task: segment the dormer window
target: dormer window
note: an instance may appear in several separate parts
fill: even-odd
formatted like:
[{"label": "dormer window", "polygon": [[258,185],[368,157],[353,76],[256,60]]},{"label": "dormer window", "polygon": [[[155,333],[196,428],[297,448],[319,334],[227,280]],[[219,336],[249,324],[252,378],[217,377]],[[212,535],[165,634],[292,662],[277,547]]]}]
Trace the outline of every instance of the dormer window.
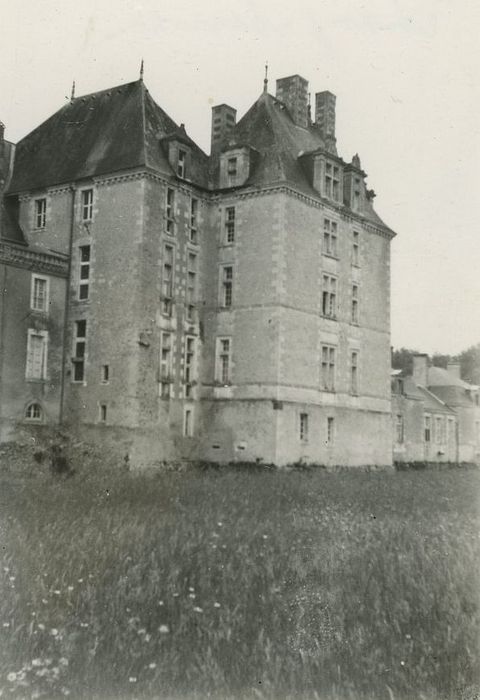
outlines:
[{"label": "dormer window", "polygon": [[186,165],[187,153],[184,149],[179,149],[178,154],[177,173],[178,177],[182,178],[186,178]]},{"label": "dormer window", "polygon": [[340,168],[332,163],[327,161],[325,164],[325,171],[324,192],[325,196],[338,202],[340,198]]},{"label": "dormer window", "polygon": [[229,158],[228,161],[227,174],[230,176],[236,176],[237,174],[237,159],[238,158],[234,157],[233,158]]}]

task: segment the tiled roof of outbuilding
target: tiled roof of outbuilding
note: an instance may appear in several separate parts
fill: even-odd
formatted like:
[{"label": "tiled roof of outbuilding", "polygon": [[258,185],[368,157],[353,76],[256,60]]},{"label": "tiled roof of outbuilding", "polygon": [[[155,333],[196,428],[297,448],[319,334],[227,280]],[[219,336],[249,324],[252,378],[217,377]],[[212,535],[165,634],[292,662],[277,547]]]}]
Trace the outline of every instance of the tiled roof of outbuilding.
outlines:
[{"label": "tiled roof of outbuilding", "polygon": [[428,387],[443,386],[455,386],[470,390],[475,387],[457,377],[446,369],[439,367],[433,366],[428,368]]},{"label": "tiled roof of outbuilding", "polygon": [[[202,167],[208,161],[207,157],[185,133],[153,100],[141,80],[76,98],[64,106],[17,144],[13,175],[9,187],[10,193],[41,188],[144,166],[170,174],[171,168],[158,141],[167,135],[177,132],[189,140],[192,148],[192,162],[200,159]],[[199,174],[207,168],[197,167]]]}]

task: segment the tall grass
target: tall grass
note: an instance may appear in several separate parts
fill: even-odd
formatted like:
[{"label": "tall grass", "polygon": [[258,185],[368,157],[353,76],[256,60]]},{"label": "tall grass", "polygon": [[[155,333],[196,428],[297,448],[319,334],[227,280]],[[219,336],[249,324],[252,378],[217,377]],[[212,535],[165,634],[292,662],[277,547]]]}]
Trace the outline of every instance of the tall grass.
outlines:
[{"label": "tall grass", "polygon": [[478,590],[479,532],[478,498],[480,477],[475,471],[397,473],[243,472],[227,470],[135,476],[111,474],[64,479],[2,475],[0,483],[2,557],[0,615],[0,685],[4,697],[85,698],[317,698],[321,700],[473,698],[478,690],[479,595]]}]

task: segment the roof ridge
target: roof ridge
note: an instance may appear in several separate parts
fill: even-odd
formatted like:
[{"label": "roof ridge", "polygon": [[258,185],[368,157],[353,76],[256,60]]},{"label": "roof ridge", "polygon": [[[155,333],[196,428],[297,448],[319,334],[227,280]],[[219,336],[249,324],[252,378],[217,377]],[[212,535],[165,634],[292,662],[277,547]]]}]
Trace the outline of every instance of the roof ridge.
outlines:
[{"label": "roof ridge", "polygon": [[[114,91],[120,91],[121,89],[125,89],[137,83],[143,83],[142,79],[137,79],[137,80],[117,85],[101,90],[95,91],[81,95],[75,96],[72,101],[74,103],[80,100],[85,99],[90,97],[108,93]],[[67,105],[72,103],[67,103],[66,107]]]}]

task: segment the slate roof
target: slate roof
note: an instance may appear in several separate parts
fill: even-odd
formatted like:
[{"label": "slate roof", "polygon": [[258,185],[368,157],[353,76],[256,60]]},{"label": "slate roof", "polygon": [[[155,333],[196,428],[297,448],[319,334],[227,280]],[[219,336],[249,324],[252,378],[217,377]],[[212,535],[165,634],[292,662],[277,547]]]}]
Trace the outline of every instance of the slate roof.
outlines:
[{"label": "slate roof", "polygon": [[[285,104],[268,93],[263,93],[236,125],[232,133],[231,138],[235,144],[247,144],[256,149],[260,156],[254,169],[245,185],[260,186],[282,182],[290,183],[308,195],[318,197],[318,193],[313,189],[299,160],[301,154],[326,148],[320,132],[315,126],[303,127],[295,124]],[[393,233],[370,206],[364,214],[365,218]]]},{"label": "slate roof", "polygon": [[469,390],[474,389],[474,386],[458,378],[447,370],[443,368],[433,366],[428,368],[428,387],[443,386],[454,386]]},{"label": "slate roof", "polygon": [[13,193],[75,181],[81,179],[145,166],[166,173],[172,173],[171,168],[160,144],[161,138],[177,133],[190,142],[195,173],[206,185],[206,166],[208,158],[185,133],[152,99],[142,80],[76,98],[64,106],[17,144],[14,168],[8,192]]}]

